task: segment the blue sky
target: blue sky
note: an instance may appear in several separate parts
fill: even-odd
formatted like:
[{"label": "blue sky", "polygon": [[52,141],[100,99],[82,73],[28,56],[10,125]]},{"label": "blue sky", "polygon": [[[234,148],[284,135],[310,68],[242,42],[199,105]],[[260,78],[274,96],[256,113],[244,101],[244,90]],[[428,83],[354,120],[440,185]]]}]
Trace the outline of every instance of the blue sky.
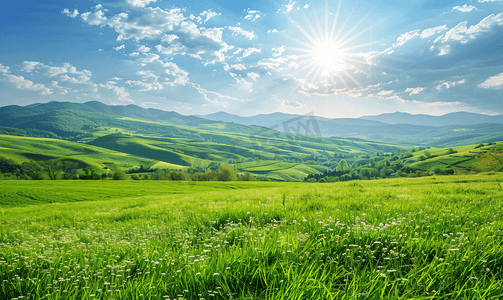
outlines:
[{"label": "blue sky", "polygon": [[287,0],[265,1],[249,0],[233,1],[221,0],[191,1],[187,0],[33,1],[8,1],[0,13],[0,105],[26,105],[38,102],[61,101],[85,102],[95,100],[108,104],[124,105],[128,104],[176,111],[186,115],[223,111],[245,116],[263,113],[282,112],[304,114],[312,112],[324,117],[356,117],[397,111],[438,115],[458,111],[465,111],[490,114],[503,114],[502,92],[503,88],[503,0],[453,1],[331,1]]}]

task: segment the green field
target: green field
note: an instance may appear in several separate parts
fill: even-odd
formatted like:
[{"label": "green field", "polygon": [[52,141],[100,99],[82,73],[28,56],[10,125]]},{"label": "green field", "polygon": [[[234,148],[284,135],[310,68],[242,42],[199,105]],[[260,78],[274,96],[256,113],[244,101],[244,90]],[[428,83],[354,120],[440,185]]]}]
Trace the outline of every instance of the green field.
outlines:
[{"label": "green field", "polygon": [[[466,176],[442,176],[345,182],[330,184],[288,183],[210,183],[193,185],[177,182],[152,183],[148,181],[132,182],[74,182],[64,181],[48,182],[13,181],[0,185],[0,194],[11,200],[0,203],[0,299],[404,299],[501,299],[503,295],[503,256],[502,173]],[[29,197],[17,196],[25,192]]]}]

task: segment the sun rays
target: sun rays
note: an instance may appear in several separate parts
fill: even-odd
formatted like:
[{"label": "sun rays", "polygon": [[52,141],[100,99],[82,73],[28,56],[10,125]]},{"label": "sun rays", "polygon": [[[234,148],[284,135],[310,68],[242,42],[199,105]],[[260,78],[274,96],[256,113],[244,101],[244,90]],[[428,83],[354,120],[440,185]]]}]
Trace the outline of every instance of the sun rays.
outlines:
[{"label": "sun rays", "polygon": [[367,64],[364,58],[357,53],[358,49],[371,45],[377,42],[361,43],[356,43],[355,40],[373,27],[359,29],[365,18],[362,19],[353,26],[349,27],[348,22],[351,18],[351,14],[348,14],[344,21],[339,20],[342,0],[339,2],[335,14],[331,13],[328,6],[328,2],[326,0],[324,14],[324,27],[315,13],[313,18],[309,18],[304,12],[304,21],[301,25],[298,21],[287,15],[293,25],[299,30],[300,34],[296,37],[289,37],[300,46],[290,48],[298,53],[300,67],[298,71],[306,81],[312,84],[325,87],[326,91],[338,89],[350,89],[354,87],[362,87],[362,85],[354,75],[354,73],[359,72],[366,74],[363,67]]}]

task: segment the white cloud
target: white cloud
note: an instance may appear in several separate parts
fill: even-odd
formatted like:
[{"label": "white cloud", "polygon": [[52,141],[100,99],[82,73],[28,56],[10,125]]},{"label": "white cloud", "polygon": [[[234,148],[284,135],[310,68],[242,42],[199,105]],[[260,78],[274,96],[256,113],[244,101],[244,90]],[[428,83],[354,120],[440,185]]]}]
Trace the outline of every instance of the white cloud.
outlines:
[{"label": "white cloud", "polygon": [[254,32],[247,31],[241,28],[242,27],[237,27],[229,26],[228,29],[234,32],[233,33],[232,35],[235,36],[238,34],[242,35],[251,40],[255,37]]},{"label": "white cloud", "polygon": [[222,14],[218,13],[217,13],[209,9],[210,10],[204,11],[199,15],[202,17],[203,17],[202,22],[205,23],[211,19]]},{"label": "white cloud", "polygon": [[440,91],[445,89],[449,89],[457,85],[463,84],[467,81],[464,79],[458,81],[454,81],[446,82],[448,81],[443,81],[438,85],[435,88]]},{"label": "white cloud", "polygon": [[253,54],[254,53],[261,53],[261,49],[253,48],[254,47],[245,49],[242,57],[244,58],[249,56]]},{"label": "white cloud", "polygon": [[22,76],[11,75],[9,74],[4,74],[4,76],[6,76],[7,81],[8,81],[14,84],[14,85],[17,89],[28,90],[38,91],[40,95],[48,95],[53,94],[53,91],[42,84],[35,84],[31,81],[27,79],[26,79]]},{"label": "white cloud", "polygon": [[500,74],[490,77],[485,81],[478,86],[480,88],[503,88],[503,73],[500,73]]},{"label": "white cloud", "polygon": [[[82,19],[90,25],[103,26],[109,26],[118,34],[117,41],[133,39],[137,42],[144,39],[161,41],[156,47],[163,54],[170,55],[189,55],[204,60],[210,63],[218,61],[223,61],[225,57],[223,53],[227,51],[230,47],[222,39],[223,28],[209,28],[199,27],[188,18],[183,15],[183,11],[179,9],[164,10],[158,7],[146,7],[133,13],[121,13],[108,17],[100,10],[93,13],[88,12],[81,15]],[[211,17],[215,14],[208,10],[204,15],[206,17]]]},{"label": "white cloud", "polygon": [[285,50],[284,46],[283,46],[276,48],[272,48],[273,53],[273,57],[277,57],[282,55],[282,54]]},{"label": "white cloud", "polygon": [[112,91],[117,95],[119,100],[123,102],[135,103],[134,102],[134,101],[129,98],[130,94],[127,92],[125,87],[121,87],[117,86],[115,82],[111,81],[109,81],[105,84],[99,84],[100,87],[108,89]]},{"label": "white cloud", "polygon": [[138,47],[137,51],[140,52],[144,53],[146,52],[150,52],[151,48],[147,47],[143,45],[142,45]]},{"label": "white cloud", "polygon": [[423,87],[417,87],[415,88],[408,88],[404,91],[407,93],[410,92],[409,96],[411,96],[417,94],[418,94],[424,90],[426,89]]},{"label": "white cloud", "polygon": [[156,0],[127,0],[127,4],[128,3],[133,6],[138,7],[144,7],[148,5],[149,5],[150,2],[156,2]]},{"label": "white cloud", "polygon": [[256,10],[252,10],[248,9],[247,11],[247,15],[245,17],[246,20],[254,21],[260,18],[260,11]]},{"label": "white cloud", "polygon": [[443,26],[435,26],[437,27],[430,28],[423,30],[420,36],[422,39],[427,38],[432,36],[438,33],[448,29],[449,28],[445,25],[441,25]]},{"label": "white cloud", "polygon": [[10,73],[9,68],[10,70],[10,67],[2,65],[1,63],[0,65],[0,73],[2,73],[6,74]]},{"label": "white cloud", "polygon": [[453,10],[457,10],[461,12],[470,12],[475,9],[476,9],[476,7],[472,5],[469,5],[465,4],[462,6],[457,6],[453,7]]},{"label": "white cloud", "polygon": [[278,30],[276,29],[271,29],[273,30],[268,30],[267,33],[278,33]]},{"label": "white cloud", "polygon": [[446,34],[437,38],[434,42],[440,44],[438,47],[440,50],[440,55],[445,55],[450,53],[451,49],[450,43],[457,42],[463,44],[475,39],[483,33],[490,32],[494,26],[498,26],[503,25],[503,13],[497,14],[499,15],[492,14],[482,20],[478,24],[468,27],[467,26],[467,21],[462,22],[453,28],[449,30]]},{"label": "white cloud", "polygon": [[61,13],[67,15],[67,16],[72,18],[76,18],[78,15],[79,14],[77,9],[74,9],[74,10],[72,13],[69,9],[65,8]]},{"label": "white cloud", "polygon": [[189,74],[188,72],[182,69],[177,65],[175,63],[169,62],[164,64],[165,72],[168,76],[167,79],[171,81],[175,84],[184,85],[189,82],[188,76]]},{"label": "white cloud", "polygon": [[289,4],[285,5],[284,5],[287,9],[287,13],[291,11],[296,2],[292,2],[292,0],[290,0]]},{"label": "white cloud", "polygon": [[305,9],[309,8],[309,4],[305,4],[304,6],[304,10]]},{"label": "white cloud", "polygon": [[492,2],[499,2],[503,1],[503,0],[478,0],[479,3]]},{"label": "white cloud", "polygon": [[60,86],[59,85],[58,81],[52,81],[52,83],[51,85],[53,88],[58,90],[59,95],[64,95],[71,91],[73,89]]},{"label": "white cloud", "polygon": [[76,67],[73,66],[69,63],[64,63],[63,66],[59,67],[50,66],[40,62],[34,61],[24,61],[21,65],[21,71],[29,73],[33,71],[43,71],[43,74],[47,76],[52,77],[63,74],[70,74],[90,77],[92,73],[88,70],[85,69],[79,72]]},{"label": "white cloud", "polygon": [[401,35],[401,36],[397,38],[397,42],[393,45],[394,48],[402,46],[408,41],[419,35],[419,29],[417,29],[412,31],[411,31]]},{"label": "white cloud", "polygon": [[123,45],[116,47],[113,48],[117,51],[118,51],[125,48],[125,47],[124,43]]},{"label": "white cloud", "polygon": [[89,12],[83,13],[81,15],[82,20],[89,24],[90,25],[102,26],[106,25],[107,21],[107,17],[105,16],[103,11],[99,10],[93,13]]}]

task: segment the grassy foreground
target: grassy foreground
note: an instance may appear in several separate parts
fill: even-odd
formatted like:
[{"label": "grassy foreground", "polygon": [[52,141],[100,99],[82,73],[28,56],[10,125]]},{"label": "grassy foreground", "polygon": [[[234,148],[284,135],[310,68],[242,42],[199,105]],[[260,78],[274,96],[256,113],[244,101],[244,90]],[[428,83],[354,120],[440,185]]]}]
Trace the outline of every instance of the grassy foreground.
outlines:
[{"label": "grassy foreground", "polygon": [[[102,201],[44,204],[25,207],[0,207],[0,298],[7,299],[426,299],[500,299],[503,295],[503,255],[502,174],[491,175],[451,176],[316,184],[298,183],[264,189],[243,189],[236,191],[207,191],[189,194],[140,196]],[[148,187],[154,195],[155,190],[148,182],[128,183],[139,189]],[[27,187],[34,182],[22,181]]]}]

